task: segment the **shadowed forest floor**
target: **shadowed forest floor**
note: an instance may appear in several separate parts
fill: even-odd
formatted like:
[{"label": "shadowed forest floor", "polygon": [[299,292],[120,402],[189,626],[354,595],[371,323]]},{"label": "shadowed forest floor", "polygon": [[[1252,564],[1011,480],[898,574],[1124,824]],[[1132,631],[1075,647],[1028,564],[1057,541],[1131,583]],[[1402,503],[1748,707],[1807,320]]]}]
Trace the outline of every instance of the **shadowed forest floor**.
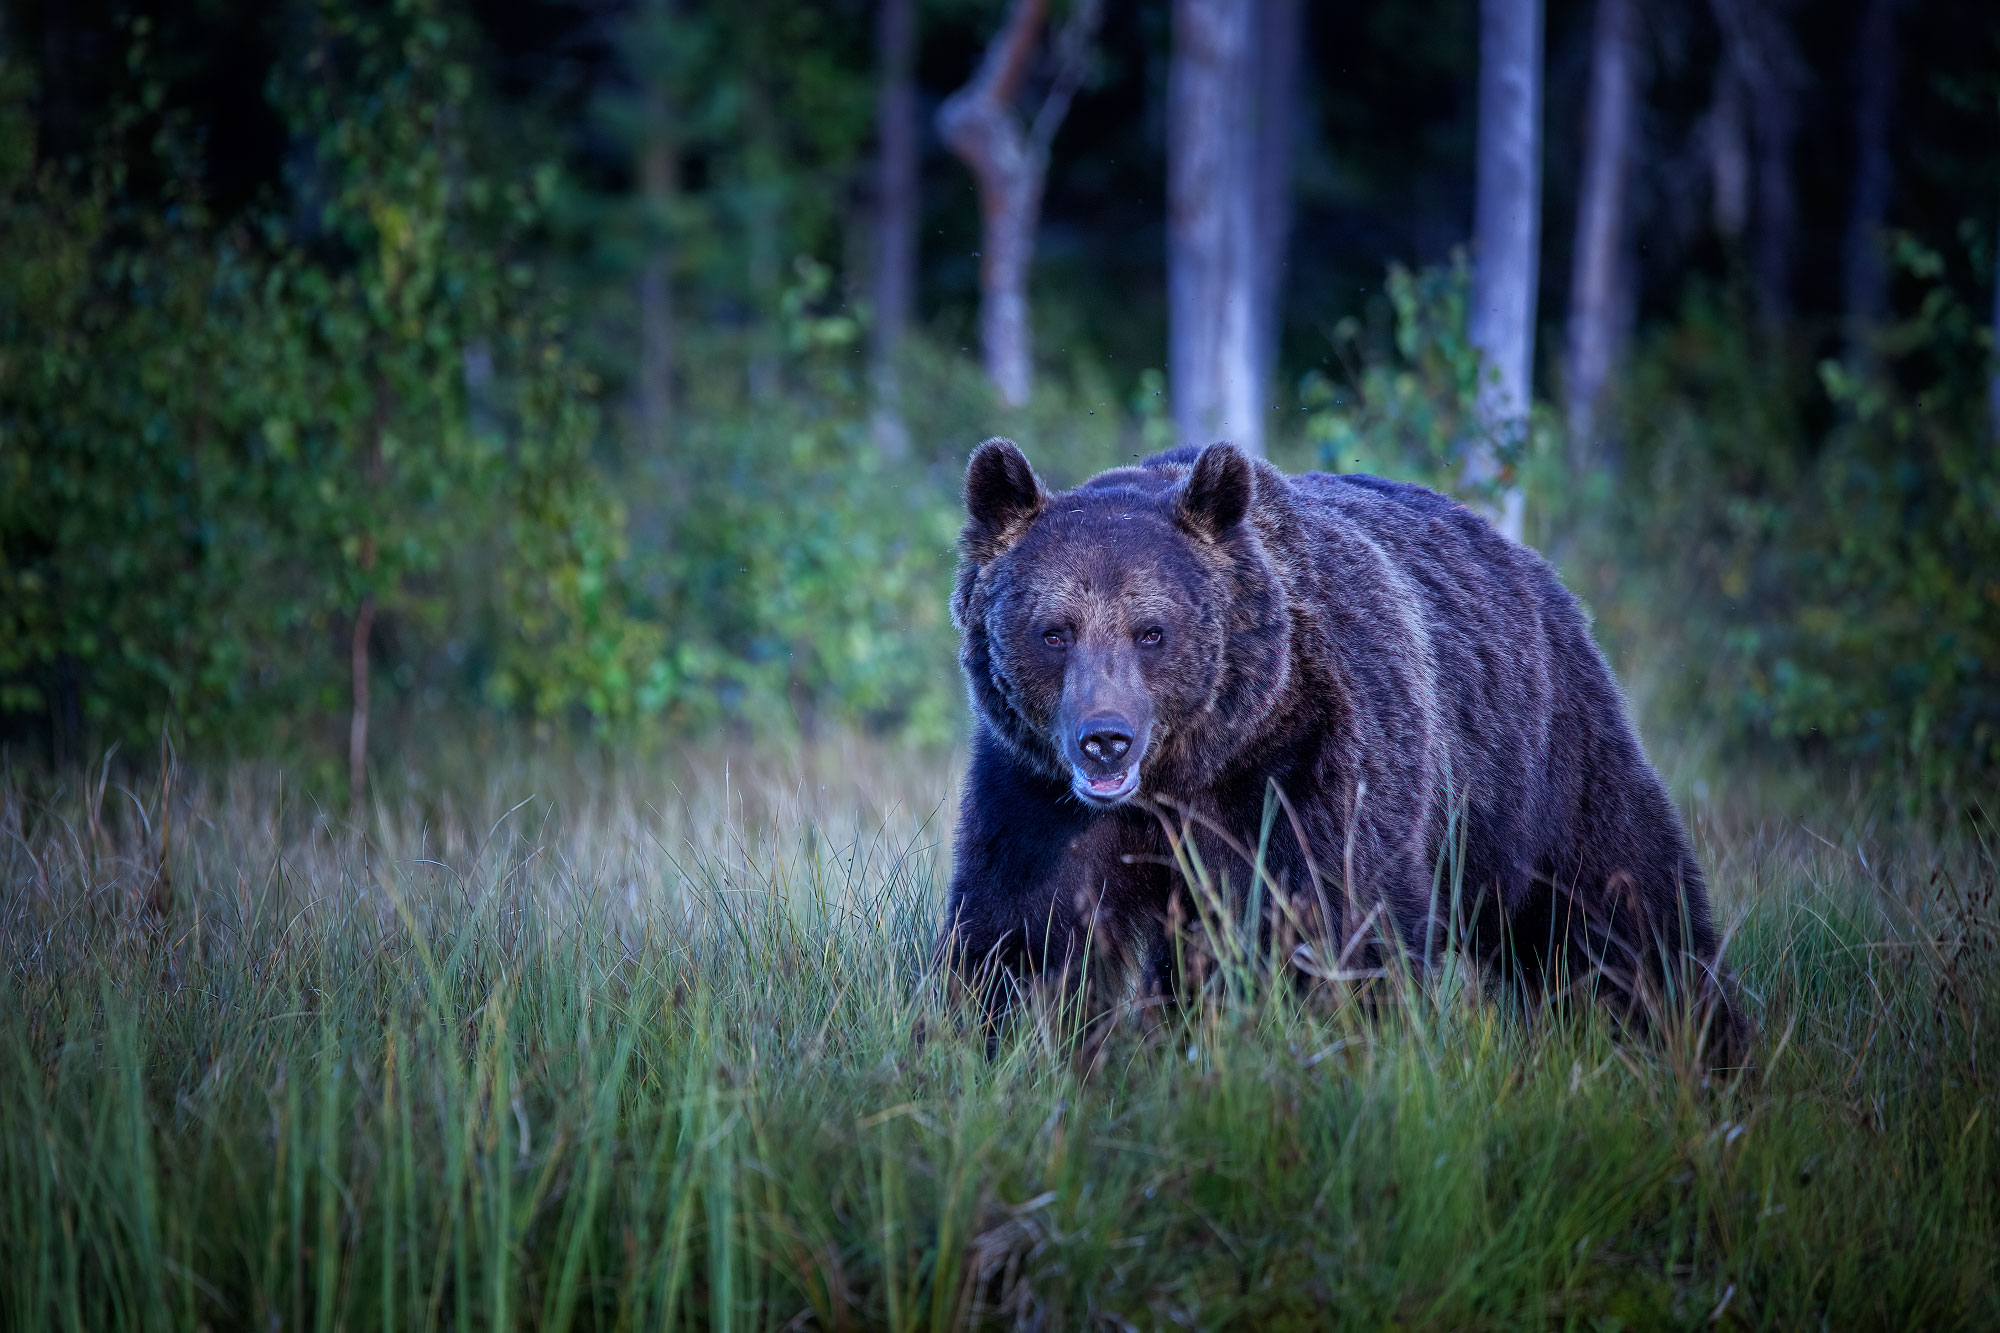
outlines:
[{"label": "shadowed forest floor", "polygon": [[1351,999],[1262,983],[1220,990],[1165,1030],[1124,1024],[1083,1060],[1048,1021],[1015,1024],[998,1055],[921,980],[949,866],[949,771],[890,753],[834,746],[813,754],[576,767],[500,764],[445,789],[413,781],[377,804],[366,841],[275,771],[248,768],[123,785],[7,778],[0,790],[0,1323],[13,1328],[1263,1327],[1995,1327],[2000,1319],[2000,1169],[1993,1102],[2000,860],[1975,834],[1931,836],[1849,801],[1698,790],[1692,822],[1759,1036],[1755,1080],[1716,1086],[1693,1073],[1678,1043],[1620,1044],[1600,1014],[1530,1025],[1452,972],[1365,1016]]}]

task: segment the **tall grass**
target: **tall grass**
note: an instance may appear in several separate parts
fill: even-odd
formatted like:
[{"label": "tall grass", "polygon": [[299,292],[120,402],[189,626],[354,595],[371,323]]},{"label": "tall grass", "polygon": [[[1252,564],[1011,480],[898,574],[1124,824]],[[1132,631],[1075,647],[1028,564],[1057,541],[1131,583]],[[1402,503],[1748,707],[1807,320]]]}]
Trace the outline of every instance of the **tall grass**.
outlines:
[{"label": "tall grass", "polygon": [[1068,1042],[1048,1015],[1015,1023],[991,1060],[982,1033],[923,980],[949,856],[947,782],[883,754],[852,750],[749,765],[714,757],[619,771],[506,765],[448,791],[411,786],[357,835],[271,772],[0,785],[0,1324],[13,1328],[944,1328],[965,1325],[1554,1327],[2000,1326],[2000,1169],[1995,1137],[1996,856],[1974,836],[1936,840],[1828,806],[1804,818],[1756,814],[1744,798],[1701,803],[1696,829],[1762,1035],[1754,1080],[1705,1082],[1664,1044],[1619,1043],[1600,1014],[1527,1022],[1469,984],[1434,983],[1372,1009],[1282,985],[1217,997],[1164,1024],[1113,1023],[1100,1041]]}]

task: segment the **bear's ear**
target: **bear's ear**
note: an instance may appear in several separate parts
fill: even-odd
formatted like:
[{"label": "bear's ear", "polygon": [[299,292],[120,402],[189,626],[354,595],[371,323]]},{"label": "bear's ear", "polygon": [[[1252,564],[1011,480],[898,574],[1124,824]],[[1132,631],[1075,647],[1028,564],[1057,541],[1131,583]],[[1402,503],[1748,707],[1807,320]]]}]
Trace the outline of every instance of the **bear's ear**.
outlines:
[{"label": "bear's ear", "polygon": [[1024,454],[1012,441],[994,437],[980,444],[969,461],[965,485],[965,503],[970,520],[964,535],[966,550],[975,560],[990,560],[1017,539],[1044,507],[1047,496]]},{"label": "bear's ear", "polygon": [[1179,518],[1191,530],[1210,539],[1220,538],[1241,521],[1248,510],[1254,491],[1254,472],[1248,459],[1233,444],[1215,443],[1204,448],[1196,460],[1191,474],[1183,486],[1179,502]]}]

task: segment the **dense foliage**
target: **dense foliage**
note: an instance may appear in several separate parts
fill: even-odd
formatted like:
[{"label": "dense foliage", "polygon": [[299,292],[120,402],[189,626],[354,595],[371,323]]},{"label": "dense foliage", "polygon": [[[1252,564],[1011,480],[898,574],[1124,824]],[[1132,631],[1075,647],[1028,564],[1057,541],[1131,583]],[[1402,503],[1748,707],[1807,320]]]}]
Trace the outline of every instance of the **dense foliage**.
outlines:
[{"label": "dense foliage", "polygon": [[[1970,810],[2000,765],[2000,465],[1983,401],[1992,337],[1943,277],[1944,258],[1905,236],[1899,253],[1926,287],[1916,314],[1879,334],[1858,363],[1820,362],[1818,387],[1797,371],[1797,349],[1763,336],[1735,297],[1703,292],[1638,355],[1623,410],[1621,477],[1574,473],[1557,426],[1541,414],[1513,463],[1534,493],[1539,542],[1567,567],[1580,592],[1610,612],[1615,646],[1675,657],[1677,670],[1647,672],[1668,715],[1719,726],[1737,742],[1792,745],[1849,763],[1919,805],[1935,800]],[[1390,271],[1394,338],[1371,348],[1351,320],[1335,332],[1352,359],[1346,380],[1308,383],[1309,435],[1320,467],[1401,475],[1478,499],[1458,482],[1465,441],[1475,433],[1478,359],[1464,337],[1465,268]],[[1829,426],[1810,424],[1815,386],[1836,412]]]},{"label": "dense foliage", "polygon": [[1629,403],[1631,487],[1616,501],[1614,521],[1630,524],[1640,553],[1682,576],[1671,612],[1682,624],[1677,637],[1707,668],[1688,674],[1672,703],[1755,737],[1841,760],[1919,804],[1934,798],[1967,810],[1988,797],[2000,760],[2000,454],[1981,396],[1991,365],[1991,334],[1942,277],[1943,258],[1906,237],[1901,249],[1924,288],[1915,314],[1880,333],[1857,363],[1820,362],[1824,408],[1724,299],[1696,297],[1683,320],[1642,358]]},{"label": "dense foliage", "polygon": [[[1102,52],[1055,171],[1036,316],[1046,387],[1026,411],[1001,413],[967,353],[970,188],[950,160],[928,160],[925,285],[940,295],[902,355],[906,456],[876,447],[864,362],[872,57],[862,5],[633,5],[578,37],[555,2],[501,20],[443,0],[300,3],[249,29],[270,60],[250,94],[275,126],[274,148],[217,159],[226,120],[199,85],[215,14],[149,21],[113,3],[122,60],[111,73],[7,55],[0,85],[0,737],[68,763],[169,727],[200,750],[325,755],[351,698],[358,619],[381,711],[394,720],[510,719],[624,739],[723,725],[763,735],[842,726],[944,742],[962,725],[946,608],[959,460],[981,434],[1009,432],[1059,481],[1172,442],[1155,350],[1156,296],[1130,275],[1156,242],[1132,202],[1165,36],[1148,9],[1109,11]],[[1990,123],[1990,82],[1972,54],[1905,98],[1928,146],[1898,251],[1897,314],[1855,354],[1806,316],[1776,326],[1752,313],[1740,257],[1708,258],[1674,232],[1651,267],[1609,451],[1581,471],[1551,412],[1505,460],[1530,489],[1530,534],[1593,605],[1622,669],[1640,667],[1651,703],[1745,751],[1799,749],[1959,810],[2000,770],[1997,456],[1981,406],[1994,352],[1980,301],[1993,283],[1985,162],[1941,147],[1940,128]],[[1476,359],[1465,339],[1466,260],[1397,232],[1368,242],[1398,258],[1379,287],[1330,289],[1357,261],[1300,244],[1273,452],[1279,463],[1379,471],[1454,488],[1475,426]],[[1299,171],[1301,227],[1332,210],[1451,212],[1419,186],[1460,168],[1465,112],[1442,93],[1470,67],[1456,45],[1412,39],[1414,0],[1351,31],[1320,15],[1312,38],[1412,64],[1409,107],[1371,79],[1314,92],[1315,132],[1352,135],[1364,92],[1410,122],[1382,127],[1415,157],[1326,140]],[[660,254],[675,321],[663,420],[642,411],[640,270]],[[994,7],[940,0],[924,5],[926,87],[962,78]],[[1699,60],[1682,52],[1656,76],[1662,116],[1674,116]],[[1568,191],[1562,132],[1551,128],[1551,191]],[[641,181],[660,141],[674,168],[668,188]]]},{"label": "dense foliage", "polygon": [[[253,744],[287,722],[338,707],[345,691],[345,657],[329,649],[365,599],[378,602],[402,641],[397,668],[409,674],[431,654],[487,656],[471,693],[549,713],[581,704],[604,718],[626,711],[658,634],[623,616],[610,576],[622,553],[622,515],[592,459],[597,427],[586,376],[562,351],[560,315],[513,256],[542,206],[534,180],[482,176],[461,130],[470,73],[451,58],[449,29],[413,13],[383,25],[326,11],[317,61],[283,98],[306,134],[313,209],[294,219],[267,211],[217,227],[185,176],[170,179],[163,204],[140,198],[108,152],[76,171],[36,158],[20,68],[6,67],[4,291],[0,391],[7,483],[0,505],[0,670],[8,709],[52,714],[64,739],[120,740],[172,719],[190,735]],[[170,168],[180,147],[167,121],[151,155]],[[146,27],[136,26],[131,60],[144,63]]]},{"label": "dense foliage", "polygon": [[[2000,968],[1992,794],[2000,777],[2000,447],[1987,414],[2000,176],[2000,17],[1959,0],[1902,0],[1888,312],[1848,327],[1839,269],[1863,0],[1647,5],[1629,273],[1632,341],[1594,449],[1542,405],[1502,461],[1528,494],[1528,535],[1587,602],[1695,837],[1757,1037],[1753,1072],[1719,1082],[1677,1026],[1634,1042],[1593,1006],[1538,1012],[1449,956],[1432,976],[1314,987],[1263,968],[1217,896],[1216,971],[1180,1012],[1028,1009],[998,1042],[927,982],[963,703],[947,609],[963,456],[981,435],[1011,434],[1055,485],[1175,443],[1162,361],[1168,4],[1113,0],[1052,160],[1032,290],[1038,396],[1002,411],[972,354],[980,217],[963,166],[927,140],[920,174],[921,296],[885,402],[868,359],[875,0],[0,0],[0,1249],[0,1326],[101,1327],[1966,1327],[2000,1325],[2000,1127],[1991,1092]],[[1282,466],[1370,470],[1459,491],[1480,383],[1465,328],[1478,6],[1469,0],[1310,4],[1271,456]],[[1721,16],[1755,11],[1787,42],[1793,252],[1755,246],[1699,178],[1724,143]],[[1559,330],[1592,2],[1549,0],[1540,392],[1561,390]],[[919,0],[916,102],[926,112],[968,76],[1005,0]],[[350,819],[336,820],[338,735],[371,680],[376,727],[350,729]]]}]

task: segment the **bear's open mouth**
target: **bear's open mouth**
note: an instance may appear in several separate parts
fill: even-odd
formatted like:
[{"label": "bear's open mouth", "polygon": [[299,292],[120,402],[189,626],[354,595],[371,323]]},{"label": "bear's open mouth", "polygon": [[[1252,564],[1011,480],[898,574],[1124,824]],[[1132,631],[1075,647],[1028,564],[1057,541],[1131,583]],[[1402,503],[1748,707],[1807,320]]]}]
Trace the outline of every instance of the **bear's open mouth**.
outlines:
[{"label": "bear's open mouth", "polygon": [[1085,773],[1079,769],[1074,771],[1073,786],[1078,793],[1095,802],[1115,802],[1131,794],[1138,786],[1138,774],[1136,765],[1112,775],[1094,776]]}]

